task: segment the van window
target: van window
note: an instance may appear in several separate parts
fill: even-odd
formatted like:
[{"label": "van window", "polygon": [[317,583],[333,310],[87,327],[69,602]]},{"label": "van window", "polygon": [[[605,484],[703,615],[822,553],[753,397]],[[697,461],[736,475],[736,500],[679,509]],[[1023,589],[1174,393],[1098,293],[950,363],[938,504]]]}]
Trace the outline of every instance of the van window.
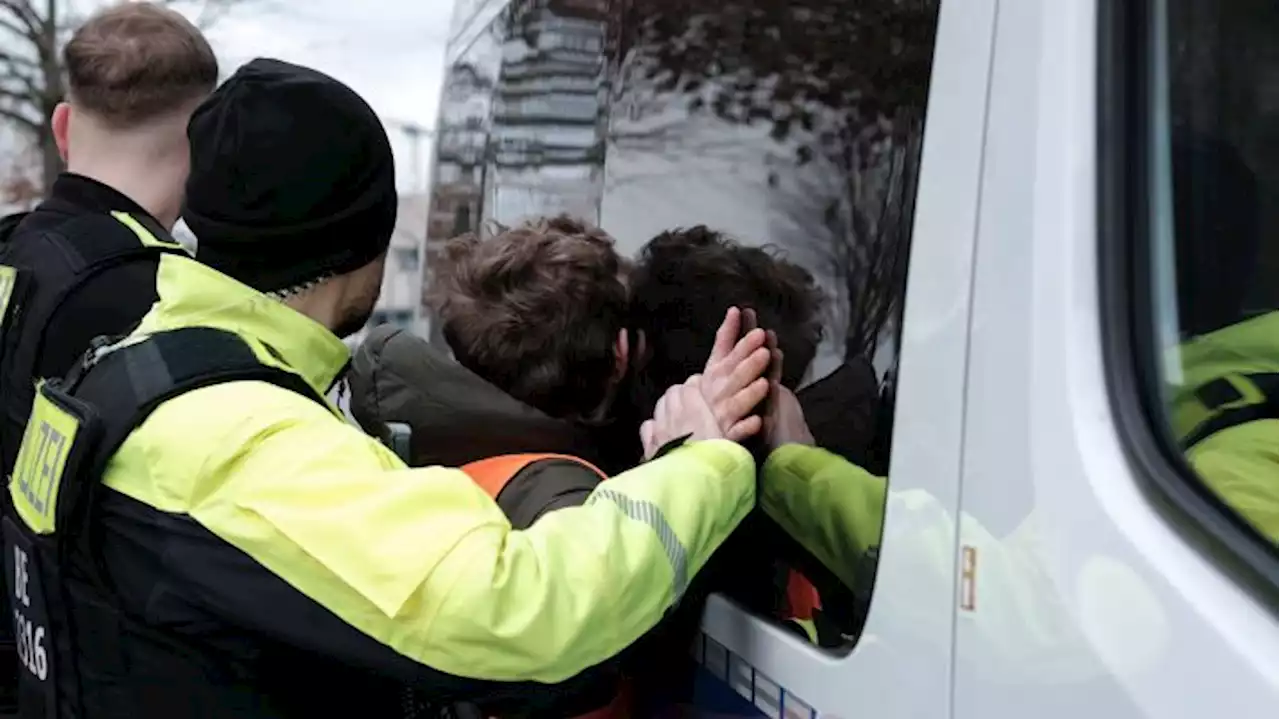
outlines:
[{"label": "van window", "polygon": [[[658,265],[696,274],[670,315],[644,312],[651,349],[677,364],[691,345],[682,339],[683,323],[699,326],[718,296],[757,306],[785,345],[784,381],[795,390],[817,443],[856,469],[847,500],[858,505],[861,492],[883,492],[889,468],[894,389],[911,229],[937,18],[937,0],[905,0],[868,4],[811,0],[787,3],[723,0],[674,3],[657,0],[539,0],[507,4],[485,27],[467,30],[452,41],[441,112],[427,264],[455,231],[564,212],[600,225],[637,264],[638,276]],[[764,520],[747,528],[747,554],[758,558],[734,599],[766,620],[782,623],[827,649],[848,650],[859,632],[871,598],[879,538],[838,542],[844,554],[815,556],[802,537],[779,535],[779,528]],[[700,247],[696,257],[669,252],[671,244]],[[879,528],[882,505],[864,523]],[[668,232],[666,250],[653,240]]]},{"label": "van window", "polygon": [[1201,483],[1252,530],[1274,544],[1277,540],[1277,207],[1277,11],[1276,2],[1216,2],[1212,0],[1168,0],[1164,9],[1166,89],[1152,96],[1168,108],[1152,139],[1158,144],[1152,165],[1153,328],[1164,361],[1152,364],[1159,370],[1167,428]]}]

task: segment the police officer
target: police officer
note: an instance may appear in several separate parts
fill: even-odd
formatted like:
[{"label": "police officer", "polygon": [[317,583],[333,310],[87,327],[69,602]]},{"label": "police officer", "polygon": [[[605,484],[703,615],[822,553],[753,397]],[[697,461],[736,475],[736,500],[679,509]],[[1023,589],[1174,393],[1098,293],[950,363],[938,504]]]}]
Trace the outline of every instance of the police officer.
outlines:
[{"label": "police officer", "polygon": [[[212,90],[218,75],[214,54],[198,30],[177,13],[145,2],[112,7],[94,16],[75,32],[63,51],[70,96],[54,110],[51,123],[56,144],[69,169],[52,184],[50,196],[31,213],[0,219],[0,476],[9,476],[34,394],[34,379],[64,375],[96,335],[123,333],[133,326],[156,300],[154,278],[161,246],[178,216],[187,168],[186,123],[195,106]],[[0,714],[12,710],[17,668],[8,618],[0,628]]]},{"label": "police officer", "polygon": [[[32,212],[9,222],[9,233],[0,239],[0,263],[23,271],[27,297],[17,297],[15,287],[7,303],[12,326],[7,328],[4,417],[0,430],[5,475],[10,471],[32,397],[32,377],[61,376],[78,359],[95,335],[121,333],[132,327],[155,301],[154,277],[159,254],[139,249],[165,239],[178,218],[188,165],[185,126],[195,106],[214,89],[219,68],[210,46],[196,28],[176,12],[147,3],[129,3],[103,10],[78,29],[63,50],[70,91],[68,101],[59,104],[51,117],[54,139],[69,168],[54,181],[49,197]],[[16,313],[23,299],[21,325]]]},{"label": "police officer", "polygon": [[363,326],[377,298],[396,210],[392,156],[387,137],[371,109],[352,90],[319,72],[273,60],[256,60],[241,68],[194,113],[189,128],[192,167],[184,216],[199,239],[198,260],[162,257],[157,282],[159,301],[129,339],[95,349],[67,378],[41,387],[9,492],[17,520],[5,524],[5,559],[23,628],[23,695],[45,715],[103,717],[399,716],[405,684],[433,703],[533,692],[606,661],[648,630],[679,600],[685,585],[754,503],[755,466],[747,450],[720,438],[761,400],[768,383],[737,371],[764,344],[763,332],[751,333],[697,381],[673,388],[655,415],[650,439],[664,444],[658,458],[610,480],[583,506],[564,509],[519,532],[465,472],[442,468],[408,469],[392,452],[344,421],[323,396],[349,361],[340,337]]}]

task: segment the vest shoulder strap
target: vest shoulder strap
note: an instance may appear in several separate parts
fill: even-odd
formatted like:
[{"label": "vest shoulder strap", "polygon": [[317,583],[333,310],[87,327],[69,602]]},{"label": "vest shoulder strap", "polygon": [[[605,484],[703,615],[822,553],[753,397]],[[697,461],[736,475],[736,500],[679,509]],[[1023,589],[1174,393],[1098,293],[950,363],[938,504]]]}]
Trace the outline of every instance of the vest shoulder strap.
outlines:
[{"label": "vest shoulder strap", "polygon": [[70,269],[72,274],[53,296],[45,313],[46,319],[54,316],[64,303],[91,279],[117,266],[143,260],[157,260],[167,254],[189,256],[186,250],[150,218],[140,217],[117,211],[110,213],[111,218],[129,230],[135,237],[127,242],[122,238],[109,242],[97,242],[79,246],[66,238],[77,223],[86,223],[81,229],[89,233],[89,226],[103,222],[102,215],[87,215],[71,222],[59,233],[64,252],[75,258]]},{"label": "vest shoulder strap", "polygon": [[[1225,377],[1215,379],[1198,388],[1195,393],[1197,398],[1209,412],[1208,417],[1195,426],[1181,441],[1183,451],[1189,450],[1199,443],[1221,431],[1253,421],[1280,418],[1277,405],[1277,373],[1256,373],[1244,375],[1234,375],[1232,380]],[[1235,382],[1243,382],[1249,389],[1248,396],[1242,392]]]},{"label": "vest shoulder strap", "polygon": [[[31,246],[5,242],[0,244],[1,266],[0,288],[4,293],[0,323],[0,383],[29,403],[29,392],[22,391],[33,383],[51,321],[66,302],[93,278],[115,267],[137,261],[158,258],[165,254],[186,254],[185,249],[151,219],[113,211],[109,216],[98,214],[81,215],[63,224],[56,230],[40,233]],[[93,236],[99,241],[76,243],[67,238],[80,233]],[[4,218],[3,228],[12,234],[20,219]],[[101,328],[102,333],[121,331],[119,327]],[[129,230],[131,237],[119,232],[119,224]],[[61,257],[63,262],[48,262],[50,257]]]},{"label": "vest shoulder strap", "polygon": [[328,408],[328,402],[298,374],[263,363],[245,340],[231,332],[205,327],[191,327],[158,333],[139,340],[108,346],[105,339],[96,343],[83,362],[68,378],[68,389],[72,396],[94,408],[103,426],[102,438],[94,452],[94,473],[99,475],[105,464],[133,430],[142,424],[159,405],[169,399],[200,388],[235,381],[263,381],[302,395]]},{"label": "vest shoulder strap", "polygon": [[520,454],[501,455],[480,460],[464,465],[461,469],[492,498],[496,499],[508,483],[523,470],[534,463],[544,460],[555,459],[573,462],[589,469],[603,479],[608,479],[606,474],[586,460],[569,455],[550,453],[526,453]]}]

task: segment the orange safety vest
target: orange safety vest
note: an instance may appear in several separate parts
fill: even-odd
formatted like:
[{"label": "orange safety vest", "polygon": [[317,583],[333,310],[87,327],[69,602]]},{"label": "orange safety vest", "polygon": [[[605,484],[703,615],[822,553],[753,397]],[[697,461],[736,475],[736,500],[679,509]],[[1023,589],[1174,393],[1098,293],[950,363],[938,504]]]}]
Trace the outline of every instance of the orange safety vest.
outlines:
[{"label": "orange safety vest", "polygon": [[590,463],[582,459],[568,455],[549,453],[527,453],[523,454],[501,455],[472,462],[460,468],[467,474],[492,498],[496,499],[508,482],[526,467],[540,460],[559,459],[570,461],[588,468],[604,479],[608,479],[606,474]]},{"label": "orange safety vest", "polygon": [[[549,459],[559,459],[571,461],[590,469],[604,480],[608,479],[607,474],[583,459],[567,455],[548,453],[526,453],[522,454],[501,455],[480,460],[465,465],[461,469],[495,501],[508,482],[528,466],[538,461]],[[618,692],[608,705],[576,717],[573,719],[628,719],[630,715],[629,686],[624,677]]]}]

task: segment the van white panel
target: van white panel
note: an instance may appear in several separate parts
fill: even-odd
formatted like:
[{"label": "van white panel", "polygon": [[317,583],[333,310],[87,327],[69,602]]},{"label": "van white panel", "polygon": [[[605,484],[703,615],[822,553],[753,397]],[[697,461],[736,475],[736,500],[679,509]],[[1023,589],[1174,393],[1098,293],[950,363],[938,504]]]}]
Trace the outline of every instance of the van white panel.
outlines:
[{"label": "van white panel", "polygon": [[1142,489],[1127,462],[1111,417],[1103,374],[1096,248],[1096,38],[1095,2],[1011,0],[1000,4],[982,189],[965,433],[961,542],[976,554],[973,611],[958,611],[954,717],[959,719],[1121,717],[1275,716],[1278,673],[1276,616],[1238,587]]}]

